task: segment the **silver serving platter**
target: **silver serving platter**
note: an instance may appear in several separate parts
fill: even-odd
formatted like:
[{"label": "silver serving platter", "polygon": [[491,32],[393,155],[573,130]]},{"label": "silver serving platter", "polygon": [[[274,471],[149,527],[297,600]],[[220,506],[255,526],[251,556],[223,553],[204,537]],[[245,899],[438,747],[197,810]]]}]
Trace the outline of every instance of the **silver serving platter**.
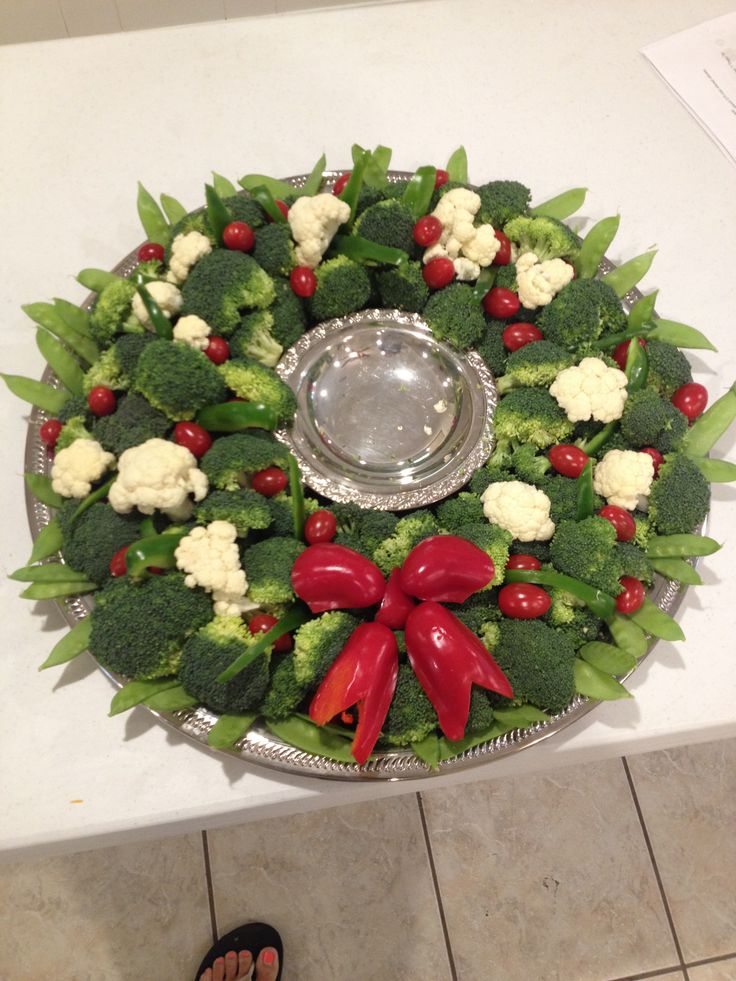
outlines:
[{"label": "silver serving platter", "polygon": [[[229,750],[208,749],[215,754],[264,766],[270,769],[299,775],[342,780],[401,780],[439,777],[446,773],[475,767],[521,751],[554,735],[580,719],[597,706],[599,702],[576,695],[567,707],[548,721],[513,730],[464,751],[431,769],[410,750],[380,751],[363,766],[336,761],[300,750],[279,740],[264,725],[257,723]],[[172,713],[161,712],[142,706],[164,724],[205,746],[209,733],[219,718],[218,714],[201,707]],[[26,443],[25,468],[27,472],[48,475],[51,469],[51,460],[39,436],[39,429],[49,415],[35,407],[30,417]],[[650,598],[663,610],[674,616],[682,601],[685,590],[676,583],[657,576]],[[53,510],[36,499],[26,485],[26,503],[31,532],[34,539],[53,516]],[[88,596],[56,601],[69,625],[74,626],[91,612],[94,603]],[[120,275],[127,276],[137,265],[136,249],[124,258],[112,271]],[[116,688],[122,687],[128,679],[98,666]],[[635,288],[623,298],[627,310],[643,295]],[[325,172],[324,189],[329,189],[342,172]],[[388,178],[395,182],[410,179],[412,173],[392,171]],[[48,367],[43,375],[43,381],[56,387],[60,384]],[[287,179],[296,187],[302,186],[308,175],[302,175]],[[604,258],[599,271],[605,273],[615,268],[614,263]],[[88,310],[92,308],[96,294],[90,294],[81,306]],[[495,405],[495,387],[487,389],[486,397]],[[650,656],[655,646],[654,642],[639,663]],[[633,675],[635,668],[621,679]]]}]

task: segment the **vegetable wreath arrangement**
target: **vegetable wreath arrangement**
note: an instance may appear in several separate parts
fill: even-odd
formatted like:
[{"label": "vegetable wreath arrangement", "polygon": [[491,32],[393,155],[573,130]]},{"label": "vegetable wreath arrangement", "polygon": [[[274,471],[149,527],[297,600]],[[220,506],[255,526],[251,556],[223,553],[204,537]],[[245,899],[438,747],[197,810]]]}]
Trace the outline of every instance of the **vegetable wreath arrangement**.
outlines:
[{"label": "vegetable wreath arrangement", "polygon": [[[23,308],[38,326],[37,343],[58,380],[52,385],[5,374],[10,390],[38,407],[39,434],[53,460],[50,475],[26,474],[31,492],[56,513],[36,539],[28,565],[14,573],[30,599],[71,598],[94,592],[94,609],[57,644],[43,667],[62,664],[89,648],[102,666],[129,679],[112,700],[112,714],[141,703],[170,713],[202,706],[220,715],[207,740],[218,748],[234,746],[257,720],[286,744],[343,762],[365,764],[376,750],[407,747],[430,766],[508,731],[549,720],[579,695],[601,700],[628,697],[621,681],[656,638],[683,639],[677,623],[648,598],[656,574],[684,585],[701,582],[688,558],[712,554],[720,545],[696,532],[709,511],[709,482],[736,480],[736,464],[709,458],[711,447],[736,417],[736,386],[710,407],[681,348],[714,348],[699,330],[654,316],[654,293],[625,308],[621,300],[650,268],[652,251],[600,276],[601,261],[618,228],[619,217],[603,218],[582,238],[563,222],[581,206],[585,191],[577,188],[533,208],[529,188],[509,179],[470,186],[464,149],[454,152],[445,170],[422,166],[408,179],[388,178],[390,150],[353,147],[353,170],[325,183],[323,156],[300,188],[256,174],[241,179],[242,192],[219,174],[206,189],[205,208],[189,213],[167,194],[158,203],[140,186],[137,206],[148,239],[128,277],[86,268],[77,279],[97,295],[90,311],[60,299]],[[275,371],[284,351],[318,323],[368,308],[418,312],[436,339],[481,356],[496,379],[495,450],[462,490],[430,506],[399,514],[305,494],[295,458],[271,433],[294,419],[296,396]]]}]

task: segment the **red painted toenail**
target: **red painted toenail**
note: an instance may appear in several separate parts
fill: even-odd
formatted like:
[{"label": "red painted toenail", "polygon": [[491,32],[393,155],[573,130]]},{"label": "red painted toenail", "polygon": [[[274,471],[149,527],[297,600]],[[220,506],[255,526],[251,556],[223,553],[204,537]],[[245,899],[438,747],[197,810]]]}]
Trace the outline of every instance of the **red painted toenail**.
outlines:
[{"label": "red painted toenail", "polygon": [[276,956],[274,951],[270,950],[265,950],[262,955],[262,963],[267,966],[271,966],[275,962]]}]

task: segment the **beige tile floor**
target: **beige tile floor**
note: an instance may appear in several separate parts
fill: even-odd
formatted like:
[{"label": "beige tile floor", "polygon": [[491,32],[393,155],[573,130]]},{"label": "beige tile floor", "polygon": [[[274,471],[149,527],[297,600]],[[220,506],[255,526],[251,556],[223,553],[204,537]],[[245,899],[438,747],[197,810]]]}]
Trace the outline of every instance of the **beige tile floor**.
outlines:
[{"label": "beige tile floor", "polygon": [[0,868],[0,980],[5,981],[149,981],[188,981],[213,935],[250,919],[263,918],[280,928],[288,954],[282,981],[598,981],[736,981],[736,739],[558,771],[550,775],[500,779],[227,829]]}]

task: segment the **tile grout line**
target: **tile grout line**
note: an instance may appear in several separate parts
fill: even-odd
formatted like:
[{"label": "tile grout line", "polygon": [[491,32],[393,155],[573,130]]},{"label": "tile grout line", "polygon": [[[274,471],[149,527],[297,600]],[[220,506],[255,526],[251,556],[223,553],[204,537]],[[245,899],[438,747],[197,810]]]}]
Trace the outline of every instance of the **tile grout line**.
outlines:
[{"label": "tile grout line", "polygon": [[205,830],[201,830],[202,840],[204,864],[205,876],[207,887],[209,910],[210,915],[213,944],[217,942],[218,938],[218,931],[211,870],[207,833]]},{"label": "tile grout line", "polygon": [[615,978],[613,981],[645,981],[651,980],[675,973],[680,973],[684,975],[684,970],[682,966],[678,965],[656,969],[646,972],[633,975],[628,975]]},{"label": "tile grout line", "polygon": [[689,976],[686,967],[679,939],[676,930],[674,921],[655,856],[652,844],[630,770],[626,758],[621,756],[623,768],[628,782],[631,795],[641,828],[663,904],[675,947],[680,967],[683,971],[685,981],[689,981]]},{"label": "tile grout line", "polygon": [[686,968],[717,963],[721,961],[732,959],[736,959],[736,950],[730,953],[715,955],[710,957],[704,958],[689,962],[685,966]]},{"label": "tile grout line", "polygon": [[417,792],[416,796],[429,864],[446,948],[452,981],[458,981],[456,969],[439,885],[430,838],[422,801],[421,794]]}]

